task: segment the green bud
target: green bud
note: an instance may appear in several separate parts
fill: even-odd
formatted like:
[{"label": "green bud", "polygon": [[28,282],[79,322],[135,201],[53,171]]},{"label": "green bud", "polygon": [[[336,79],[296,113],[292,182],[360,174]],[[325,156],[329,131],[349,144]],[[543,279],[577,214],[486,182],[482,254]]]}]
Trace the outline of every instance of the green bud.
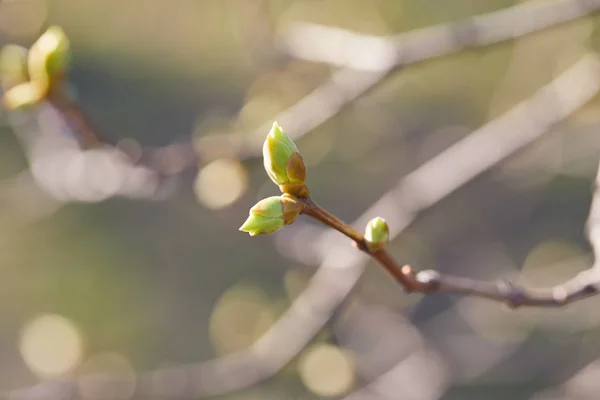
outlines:
[{"label": "green bud", "polygon": [[2,83],[2,87],[7,90],[15,86],[28,80],[27,63],[27,58],[28,50],[24,47],[10,44],[4,46],[0,51],[0,78]]},{"label": "green bud", "polygon": [[381,217],[377,217],[372,219],[367,223],[364,236],[366,241],[367,246],[371,251],[375,251],[380,250],[388,243],[389,239],[389,229],[387,224],[385,220]]},{"label": "green bud", "polygon": [[263,145],[263,157],[265,170],[272,181],[278,185],[283,193],[289,193],[301,197],[308,196],[308,189],[305,184],[306,176],[306,169],[302,158],[294,142],[282,130],[275,121]]},{"label": "green bud", "polygon": [[31,47],[28,59],[28,67],[30,79],[46,83],[48,85],[54,84],[56,80],[62,78],[69,64],[70,58],[70,44],[68,39],[63,30],[57,26],[52,26],[46,30]]},{"label": "green bud", "polygon": [[287,225],[291,224],[301,212],[303,208],[302,203],[298,202],[294,197],[284,194],[284,195],[270,197],[262,200],[250,209],[249,216],[242,226],[238,230],[247,232],[252,236],[260,234],[266,234],[275,232]]}]

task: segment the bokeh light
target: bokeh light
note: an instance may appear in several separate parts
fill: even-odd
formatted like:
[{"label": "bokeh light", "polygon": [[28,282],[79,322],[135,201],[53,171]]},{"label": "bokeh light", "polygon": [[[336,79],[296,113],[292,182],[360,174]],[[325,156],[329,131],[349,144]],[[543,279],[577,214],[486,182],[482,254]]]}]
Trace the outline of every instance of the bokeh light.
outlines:
[{"label": "bokeh light", "polygon": [[41,377],[57,377],[63,375],[73,369],[80,362],[83,351],[83,337],[77,326],[70,320],[60,315],[52,314],[36,316],[24,326],[20,341],[20,349],[23,360],[34,373]]},{"label": "bokeh light", "polygon": [[353,357],[346,351],[336,346],[324,343],[319,343],[308,348],[301,357],[298,368],[302,381],[308,389],[320,396],[329,397],[339,396],[351,389],[355,379],[355,365]]},{"label": "bokeh light", "polygon": [[238,284],[227,290],[218,301],[214,308],[210,321],[210,335],[213,345],[219,354],[225,354],[244,349],[253,344],[276,320],[276,309],[273,302],[260,288],[246,284]]},{"label": "bokeh light", "polygon": [[234,203],[247,189],[248,181],[247,173],[245,168],[238,160],[221,159],[212,162],[201,169],[198,174],[195,184],[195,192],[200,203],[206,207],[212,209],[222,209]]}]

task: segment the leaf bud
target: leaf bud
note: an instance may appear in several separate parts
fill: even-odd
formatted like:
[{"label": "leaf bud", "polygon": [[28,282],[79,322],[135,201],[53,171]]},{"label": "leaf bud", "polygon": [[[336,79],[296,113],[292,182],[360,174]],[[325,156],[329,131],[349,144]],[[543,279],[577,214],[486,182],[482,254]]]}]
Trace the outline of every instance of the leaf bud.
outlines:
[{"label": "leaf bud", "polygon": [[281,196],[273,196],[262,200],[250,209],[249,216],[239,230],[248,233],[252,236],[260,234],[267,234],[275,232],[292,223],[303,209],[303,204],[291,195],[284,194]]},{"label": "leaf bud", "polygon": [[309,195],[308,189],[305,183],[306,179],[306,169],[302,158],[295,144],[290,137],[285,134],[276,121],[272,127],[263,145],[263,158],[265,170],[273,182],[277,184],[282,192],[291,194],[300,197],[305,197]]},{"label": "leaf bud", "polygon": [[372,219],[367,223],[364,236],[368,249],[372,251],[377,251],[382,249],[389,241],[389,229],[387,224],[385,220],[381,217],[377,217]]},{"label": "leaf bud", "polygon": [[68,67],[70,59],[70,44],[68,39],[63,30],[57,26],[52,26],[46,30],[30,48],[28,59],[28,68],[30,79],[34,81],[44,82],[48,86],[55,84],[57,80],[62,79]]}]

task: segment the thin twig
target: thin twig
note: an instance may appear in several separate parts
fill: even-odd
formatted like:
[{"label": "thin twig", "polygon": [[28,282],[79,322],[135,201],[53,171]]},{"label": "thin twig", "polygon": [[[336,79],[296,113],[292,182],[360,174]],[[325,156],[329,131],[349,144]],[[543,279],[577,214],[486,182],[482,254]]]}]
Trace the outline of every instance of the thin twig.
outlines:
[{"label": "thin twig", "polygon": [[374,259],[408,291],[413,291],[415,286],[408,266],[400,268],[392,257],[385,250],[371,251],[367,245],[364,235],[359,232],[351,226],[345,223],[329,212],[318,205],[309,197],[300,199],[306,204],[302,213],[311,217],[352,239],[354,246],[363,251]]},{"label": "thin twig", "polygon": [[117,145],[106,137],[101,135],[98,129],[77,102],[67,96],[64,92],[62,87],[58,87],[51,91],[47,99],[50,105],[60,112],[67,124],[69,124],[72,131],[77,133],[82,149],[86,149],[100,147],[108,144]]},{"label": "thin twig", "polygon": [[[307,206],[303,213],[340,232],[354,241],[359,249],[363,251],[376,261],[387,272],[408,292],[416,292],[431,294],[443,292],[448,293],[460,293],[466,295],[475,296],[502,302],[512,308],[526,306],[549,307],[563,306],[572,302],[598,294],[599,276],[589,271],[585,271],[569,282],[544,290],[533,290],[521,288],[505,280],[500,280],[494,283],[479,281],[468,278],[442,274],[438,271],[428,270],[415,273],[410,266],[398,264],[389,252],[384,249],[373,251],[368,248],[364,236],[354,229],[314,203],[310,198],[303,200]],[[600,187],[597,187],[594,198],[597,208],[600,203]]]},{"label": "thin twig", "polygon": [[137,145],[131,148],[109,138],[101,132],[84,110],[76,101],[65,94],[63,89],[58,88],[51,92],[47,99],[49,104],[55,108],[62,116],[73,132],[77,133],[80,146],[84,150],[102,147],[108,145],[115,147],[127,154],[132,162],[142,164],[162,176],[168,176],[176,174],[198,165],[201,161],[198,154],[190,143],[180,144],[173,144],[156,148],[143,148]]},{"label": "thin twig", "polygon": [[302,213],[307,215],[340,232],[351,239],[361,248],[366,247],[365,243],[366,243],[363,235],[351,226],[340,220],[335,216],[316,204],[310,197],[301,199],[305,205]]}]

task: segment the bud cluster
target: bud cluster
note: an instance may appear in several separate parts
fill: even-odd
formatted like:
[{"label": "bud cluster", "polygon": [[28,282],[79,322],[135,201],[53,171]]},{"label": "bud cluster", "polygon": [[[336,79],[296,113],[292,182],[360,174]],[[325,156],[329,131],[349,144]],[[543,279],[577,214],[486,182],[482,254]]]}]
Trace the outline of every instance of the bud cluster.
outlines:
[{"label": "bud cluster", "polygon": [[70,58],[70,47],[68,38],[60,27],[54,26],[47,29],[29,49],[14,45],[8,45],[3,47],[0,53],[0,71],[2,79],[2,85],[5,91],[3,98],[4,105],[10,109],[16,109],[37,104],[45,98],[53,88],[61,83],[67,70]]},{"label": "bud cluster", "polygon": [[281,188],[282,195],[270,197],[262,200],[250,209],[249,217],[240,228],[241,231],[247,232],[252,236],[263,234],[273,233],[294,222],[295,218],[304,210],[304,204],[298,199],[309,196],[309,192],[305,182],[306,178],[306,169],[301,156],[294,142],[285,134],[280,126],[275,121],[263,145],[263,158],[265,170],[272,181]]}]

